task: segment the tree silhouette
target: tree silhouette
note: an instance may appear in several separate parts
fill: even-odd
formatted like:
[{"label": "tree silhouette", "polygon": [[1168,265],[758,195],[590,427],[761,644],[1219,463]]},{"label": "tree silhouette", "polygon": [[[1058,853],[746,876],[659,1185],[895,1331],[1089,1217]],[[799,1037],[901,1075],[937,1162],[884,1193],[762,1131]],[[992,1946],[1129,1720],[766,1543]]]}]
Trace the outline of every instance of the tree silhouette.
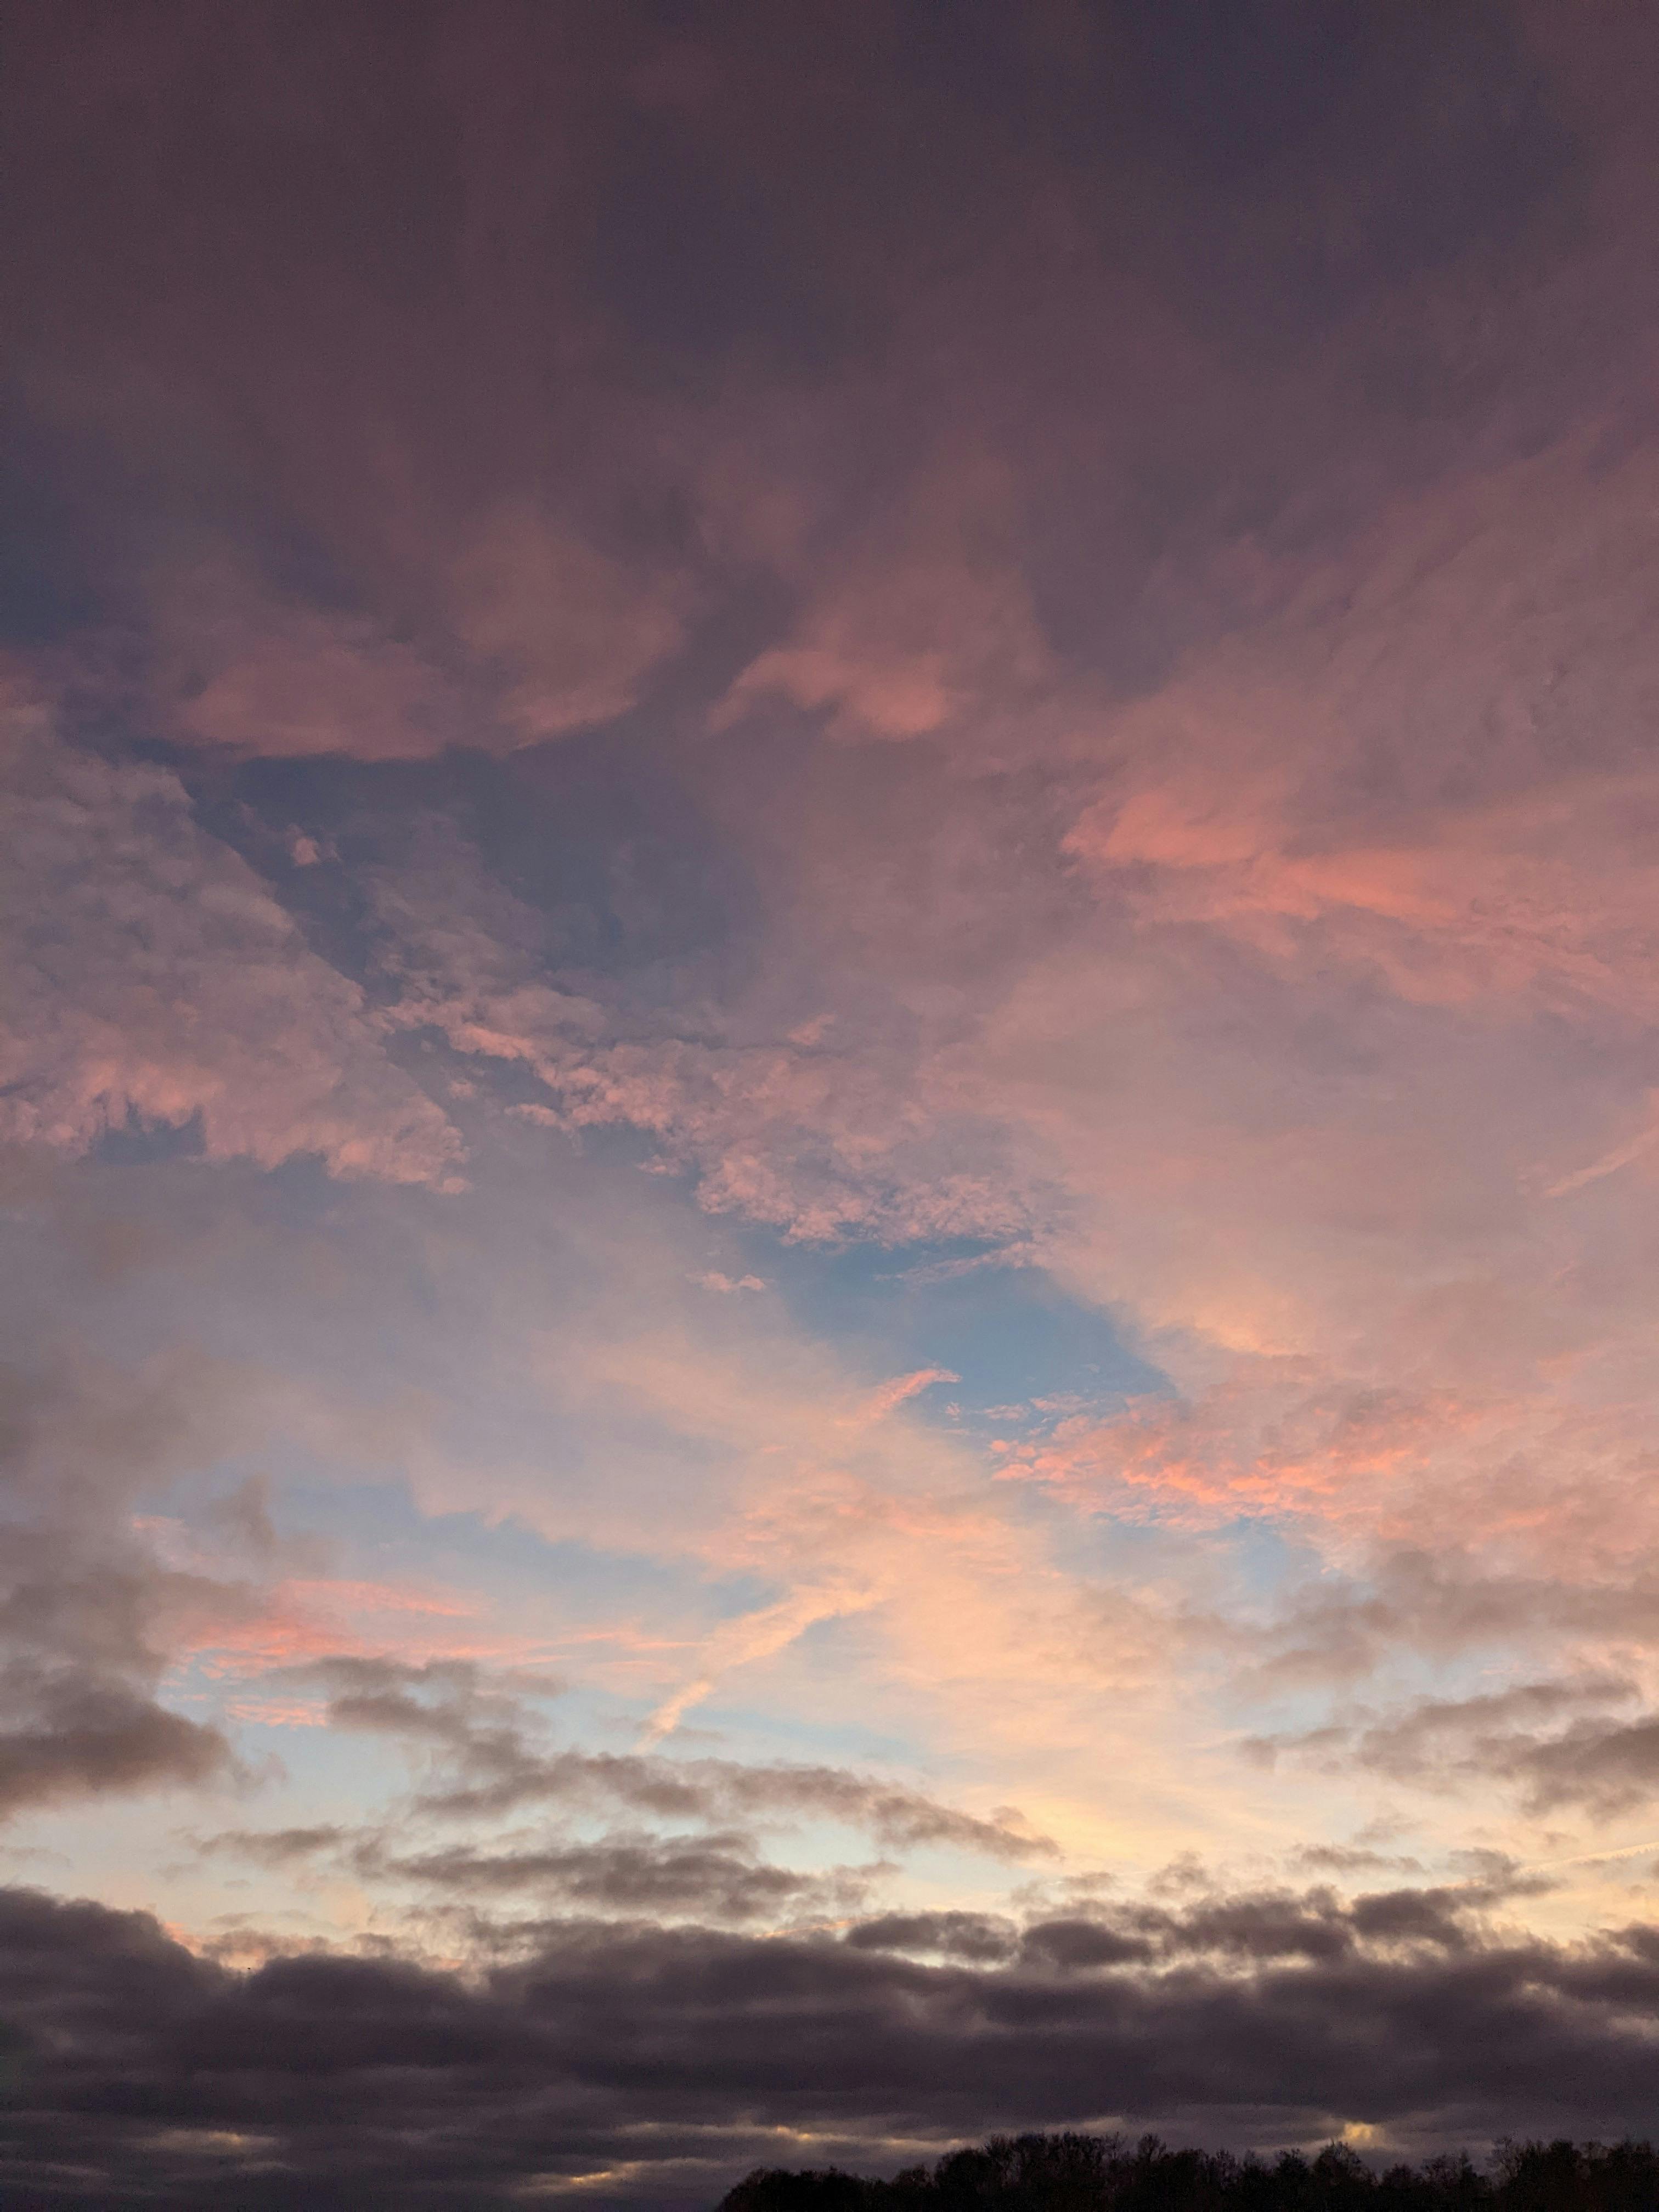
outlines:
[{"label": "tree silhouette", "polygon": [[997,2136],[881,2180],[834,2170],[757,2169],[727,2194],[717,2212],[1659,2212],[1659,2154],[1648,2142],[1504,2142],[1486,2174],[1462,2153],[1375,2171],[1346,2145],[1330,2143],[1312,2158],[1288,2151],[1270,2162],[1223,2152],[1170,2148],[1153,2135],[1128,2146],[1121,2137],[1067,2132]]}]

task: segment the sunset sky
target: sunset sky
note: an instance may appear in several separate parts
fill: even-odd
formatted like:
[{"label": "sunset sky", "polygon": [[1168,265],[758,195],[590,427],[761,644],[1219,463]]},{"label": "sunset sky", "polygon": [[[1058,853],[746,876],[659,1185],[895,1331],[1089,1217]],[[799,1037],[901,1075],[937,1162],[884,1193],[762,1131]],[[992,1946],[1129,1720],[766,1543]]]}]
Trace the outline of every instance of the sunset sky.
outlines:
[{"label": "sunset sky", "polygon": [[757,2162],[890,2168],[998,2126],[1154,2127],[1172,2141],[1419,2154],[1511,2133],[1659,2133],[1659,13],[1632,0],[61,0],[2,9],[0,572],[3,1536],[0,1563],[0,2129],[12,2205],[702,2209]]}]

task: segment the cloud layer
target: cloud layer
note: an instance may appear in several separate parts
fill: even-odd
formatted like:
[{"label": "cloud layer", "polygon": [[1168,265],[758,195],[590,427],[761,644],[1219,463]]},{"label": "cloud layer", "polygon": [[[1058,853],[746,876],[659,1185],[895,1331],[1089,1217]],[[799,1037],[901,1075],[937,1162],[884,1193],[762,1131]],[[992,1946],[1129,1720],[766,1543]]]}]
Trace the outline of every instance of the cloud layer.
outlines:
[{"label": "cloud layer", "polygon": [[898,2161],[1000,2125],[1152,2122],[1184,2138],[1481,2145],[1496,2131],[1650,2128],[1659,1648],[1652,1370],[1659,1164],[1654,936],[1656,27],[1644,10],[1469,4],[1432,21],[1278,0],[978,8],[657,7],[178,5],[154,21],[69,0],[0,25],[13,185],[0,255],[0,1242],[1,2019],[21,2037],[9,2129],[21,2203],[702,2204],[750,2164]]},{"label": "cloud layer", "polygon": [[[114,2206],[164,2193],[173,2203],[286,2204],[504,2204],[586,2184],[617,2204],[704,2205],[772,2146],[805,2141],[873,2165],[898,2144],[932,2143],[976,2128],[1109,2119],[1268,2142],[1314,2138],[1358,2123],[1420,2146],[1528,2124],[1566,2131],[1653,2124],[1647,2038],[1631,2021],[1659,1998],[1649,1930],[1632,1927],[1577,1951],[1481,1932],[1458,1898],[1379,1893],[1340,1913],[1322,1897],[1244,1897],[1128,1934],[1092,1921],[1032,1924],[1006,1966],[905,1957],[900,1932],[876,1926],[839,1941],[769,1941],[577,1920],[550,1929],[523,1959],[477,1979],[384,1958],[304,1954],[274,1959],[244,1979],[191,1955],[149,1919],[13,1890],[0,1899],[0,1976],[17,2081],[8,2120],[16,2188],[45,2202],[68,2188]],[[73,2175],[61,2163],[70,2129],[77,2142]]]}]

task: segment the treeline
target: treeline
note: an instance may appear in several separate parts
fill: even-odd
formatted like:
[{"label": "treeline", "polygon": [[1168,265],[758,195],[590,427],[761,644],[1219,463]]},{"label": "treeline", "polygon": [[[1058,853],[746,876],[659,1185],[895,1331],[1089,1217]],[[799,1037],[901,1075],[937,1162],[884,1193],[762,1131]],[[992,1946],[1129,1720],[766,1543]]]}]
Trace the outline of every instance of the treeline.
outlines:
[{"label": "treeline", "polygon": [[1224,2153],[1171,2149],[1153,2136],[1129,2147],[1120,2138],[1066,2133],[1000,2137],[879,2181],[835,2170],[757,2169],[726,2196],[718,2212],[1659,2212],[1659,2154],[1649,2143],[1577,2144],[1569,2142],[1504,2143],[1484,2172],[1463,2154],[1375,2171],[1347,2148],[1333,2143],[1311,2158],[1288,2152],[1270,2161]]}]

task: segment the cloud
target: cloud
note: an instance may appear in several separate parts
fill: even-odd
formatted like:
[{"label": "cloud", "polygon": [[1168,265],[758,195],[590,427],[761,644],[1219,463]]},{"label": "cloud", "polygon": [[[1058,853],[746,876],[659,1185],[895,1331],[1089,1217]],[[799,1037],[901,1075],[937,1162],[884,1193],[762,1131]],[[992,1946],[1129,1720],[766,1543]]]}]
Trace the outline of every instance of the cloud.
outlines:
[{"label": "cloud", "polygon": [[[874,1878],[892,1869],[880,1865],[801,1873],[766,1861],[749,1832],[715,1829],[690,1834],[611,1830],[596,1837],[511,1837],[477,1842],[416,1844],[406,1826],[350,1829],[332,1826],[270,1831],[233,1829],[196,1840],[196,1849],[211,1857],[230,1856],[271,1870],[305,1866],[346,1873],[386,1899],[416,1893],[419,1920],[445,1916],[471,1942],[501,1953],[530,1941],[544,1923],[526,1915],[534,1908],[697,1922],[795,1923],[854,1911],[864,1903]],[[501,1905],[517,1900],[519,1917],[502,1919]]]},{"label": "cloud", "polygon": [[544,988],[498,988],[454,975],[441,985],[420,981],[393,1012],[398,1024],[440,1030],[457,1050],[527,1067],[557,1104],[531,1103],[520,1109],[569,1132],[629,1126],[657,1141],[664,1166],[695,1174],[701,1206],[782,1229],[790,1242],[834,1243],[860,1237],[890,1243],[966,1236],[1012,1240],[1030,1227],[1034,1196],[992,1121],[944,1109],[936,1121],[903,1095],[908,1069],[890,1067],[861,1048],[838,1051],[788,1043],[705,1042],[681,1036],[605,1037],[603,1030],[630,1025],[631,1016]]},{"label": "cloud", "polygon": [[154,648],[151,676],[164,728],[176,739],[270,758],[337,754],[369,762],[424,758],[460,744],[504,752],[615,718],[635,702],[649,668],[680,641],[686,592],[680,579],[638,573],[520,500],[499,507],[450,564],[444,595],[448,631],[415,645],[370,611],[348,611],[282,593],[227,552],[206,553],[191,563],[160,568],[149,580]]},{"label": "cloud", "polygon": [[66,1799],[143,1788],[202,1784],[226,1773],[233,1765],[229,1745],[219,1730],[171,1711],[120,1681],[102,1681],[67,1668],[54,1670],[13,1662],[0,1667],[0,1692],[4,1695],[9,1723],[0,1733],[0,1817]]},{"label": "cloud", "polygon": [[636,702],[647,671],[681,641],[686,593],[684,581],[671,575],[641,576],[521,501],[503,505],[459,557],[454,572],[459,634],[475,653],[506,669],[507,684],[498,711],[521,743],[529,744],[616,717]]},{"label": "cloud", "polygon": [[1525,1784],[1530,1805],[1541,1812],[1574,1804],[1606,1818],[1651,1802],[1659,1790],[1659,1717],[1645,1714],[1632,1722],[1613,1724],[1581,1718],[1557,1737],[1504,1747],[1508,1771]]},{"label": "cloud", "polygon": [[[217,1741],[164,1703],[170,1656],[236,1685],[230,1718],[331,1720],[403,1749],[416,1777],[398,1860],[427,1869],[437,1943],[486,1895],[614,1914],[723,1912],[750,1929],[834,1901],[759,1853],[759,1833],[838,1822],[888,1851],[976,1855],[975,1882],[1058,1857],[1149,1864],[1210,1833],[1275,1855],[1436,1774],[1596,1814],[1645,1787],[1652,1638],[1653,784],[1656,446],[1645,410],[1654,204],[1628,33],[1575,41],[1480,8],[1415,41],[1370,23],[1311,46],[1258,9],[1212,53],[1158,9],[981,11],[924,68],[901,21],[818,9],[665,39],[656,9],[426,10],[393,37],[372,10],[191,7],[161,33],[67,0],[8,46],[19,156],[1,283],[20,336],[2,500],[30,574],[0,599],[54,720],[24,715],[5,769],[21,864],[1,951],[19,1006],[0,1081],[11,1133],[76,1161],[88,1211],[164,1132],[239,1173],[127,1178],[199,1236],[125,1300],[84,1299],[94,1335],[249,1340],[357,1413],[286,1415],[272,1452],[341,1540],[487,1559],[479,1619],[402,1604],[395,1569],[183,1556],[106,1448],[16,1474],[24,1532],[7,1556],[16,1787],[32,1803],[219,1771]],[[1271,2130],[1470,2108],[1640,2087],[1609,1999],[1572,2010],[1582,1956],[1475,1927],[1470,1899],[1251,1893],[1005,1923],[935,1865],[843,1946],[550,1934],[545,2001],[388,1960],[281,1961],[247,1984],[201,1978],[218,2103],[160,2043],[91,2108],[118,2171],[173,2200],[188,2160],[235,2155],[239,2189],[404,2193],[417,2136],[429,2191],[533,2185],[545,2127],[651,2202],[714,2195],[696,2137],[640,2142],[748,2095],[730,2141],[916,2093],[870,2124],[934,2128],[1139,2100]],[[836,1247],[923,1242],[933,1291],[1012,1252],[1114,1327],[1165,1385],[1124,1407],[1097,1372],[1013,1417],[997,1455],[919,1416],[921,1380],[1024,1357],[988,1294],[977,1342],[842,1347]],[[556,1634],[647,1741],[600,1753],[541,1726],[533,1692],[456,1655],[520,1645],[492,1606]],[[562,2014],[639,2002],[615,2034],[635,2102],[575,2143],[598,2076],[537,2043]],[[276,1808],[262,1877],[362,1844],[361,1807]],[[383,2049],[289,2142],[315,2071],[259,2072],[261,2005],[298,2052]],[[761,1760],[684,1758],[684,1717],[739,1685],[767,1732]],[[250,1437],[231,1421],[145,1463],[201,1483]],[[811,1744],[892,1745],[895,1776],[770,1755],[809,1722]],[[701,1208],[748,1224],[756,1275],[708,1273]],[[318,1728],[293,1753],[349,1798],[365,1771]],[[1269,1790],[1237,1750],[1264,1732],[1297,1735]],[[580,2008],[558,1978],[582,1941],[604,1961]],[[409,1490],[365,1514],[349,1476]],[[238,821],[269,880],[211,831]]]},{"label": "cloud", "polygon": [[878,1386],[866,1401],[859,1418],[866,1422],[875,1422],[939,1382],[958,1382],[962,1377],[953,1370],[939,1367],[928,1367],[892,1378]]},{"label": "cloud", "polygon": [[[1606,1674],[1525,1683],[1468,1698],[1421,1699],[1397,1715],[1344,1719],[1301,1735],[1259,1739],[1250,1747],[1271,1763],[1283,1752],[1340,1767],[1348,1764],[1435,1790],[1489,1787],[1498,1778],[1522,1784],[1531,1810],[1543,1812],[1572,1802],[1612,1814],[1646,1800],[1659,1784],[1659,1724],[1644,1715],[1632,1722],[1610,1721],[1595,1710],[1638,1702],[1642,1692],[1634,1682]],[[1548,1732],[1564,1720],[1569,1723],[1559,1734]]]},{"label": "cloud", "polygon": [[862,1901],[871,1876],[846,1869],[828,1874],[802,1874],[762,1861],[747,1837],[719,1832],[695,1836],[608,1834],[598,1841],[501,1851],[456,1845],[398,1855],[368,1846],[354,1854],[354,1869],[366,1878],[410,1883],[446,1897],[481,1902],[515,1893],[586,1911],[658,1918],[687,1916],[721,1923],[842,1913]]},{"label": "cloud", "polygon": [[270,1831],[233,1830],[196,1839],[196,1849],[207,1855],[226,1854],[245,1858],[256,1864],[280,1868],[303,1861],[349,1840],[349,1832],[337,1826],[327,1825]]},{"label": "cloud", "polygon": [[1108,1420],[1087,1413],[1066,1413],[1034,1441],[1001,1443],[1000,1472],[1005,1479],[1041,1481],[1075,1496],[1097,1498],[1120,1511],[1171,1518],[1190,1525],[1226,1520],[1241,1512],[1336,1516],[1349,1501],[1372,1529],[1382,1521],[1390,1485],[1401,1476],[1422,1478],[1449,1438],[1492,1413],[1461,1405],[1449,1392],[1425,1395],[1338,1382],[1316,1362],[1282,1359],[1235,1362],[1224,1377],[1195,1399],[1142,1399]]},{"label": "cloud", "polygon": [[6,1531],[0,1574],[0,1684],[6,1717],[0,1727],[0,1816],[140,1789],[203,1785],[235,1772],[233,1748],[222,1729],[172,1710],[156,1693],[177,1643],[204,1622],[235,1620],[252,1601],[252,1577],[170,1567],[131,1526],[131,1504],[144,1486],[210,1455],[235,1425],[231,1404],[249,1395],[246,1376],[196,1359],[135,1374],[87,1359],[40,1360],[39,1342],[17,1346],[40,1360],[33,1376],[0,1376],[0,1504]]},{"label": "cloud", "polygon": [[[663,1169],[692,1175],[701,1206],[779,1227],[791,1243],[905,1242],[962,1236],[1008,1242],[1026,1232],[1046,1203],[1039,1176],[1011,1146],[1000,1112],[980,1112],[970,1098],[971,1073],[944,1052],[934,1066],[915,1007],[854,972],[835,981],[846,1006],[802,1023],[791,966],[820,967],[823,957],[807,940],[781,946],[782,973],[759,977],[755,997],[719,993],[705,961],[692,953],[663,968],[561,970],[551,957],[547,918],[489,876],[479,851],[446,824],[368,878],[392,1026],[434,1035],[479,1064],[533,1077],[544,1095],[515,1103],[518,1114],[568,1133],[629,1127],[649,1139]],[[975,872],[984,856],[970,836],[969,851],[943,856],[934,880],[912,886],[933,929],[951,911],[971,915]],[[672,913],[660,925],[672,936],[695,925]],[[954,1012],[939,1026],[957,1031]]]},{"label": "cloud", "polygon": [[875,1601],[875,1592],[864,1579],[816,1577],[805,1577],[788,1595],[774,1604],[720,1623],[705,1638],[699,1657],[699,1670],[681,1683],[650,1715],[641,1741],[654,1744],[674,1733],[688,1711],[708,1698],[728,1673],[787,1650],[810,1627],[865,1610]]},{"label": "cloud", "polygon": [[962,1911],[913,1913],[891,1912],[854,1923],[842,1938],[852,1948],[954,1958],[981,1965],[1005,1960],[1013,1954],[1018,1933],[1013,1923],[1000,1916]]},{"label": "cloud", "polygon": [[341,753],[365,760],[393,760],[428,756],[458,740],[470,725],[455,684],[416,647],[390,635],[369,616],[283,600],[226,557],[206,556],[179,573],[165,573],[154,580],[155,651],[154,673],[168,734],[190,744],[225,746],[239,753],[272,758]]},{"label": "cloud", "polygon": [[0,1127],[8,1137],[80,1153],[130,1124],[198,1128],[209,1159],[246,1158],[270,1168],[298,1153],[318,1153],[337,1176],[446,1186],[454,1180],[462,1147],[447,1119],[389,1058],[360,989],[310,951],[296,926],[250,866],[198,823],[184,787],[172,771],[74,750],[58,738],[44,710],[11,702],[0,757],[1,799],[15,855],[0,918],[11,994],[0,1053]]},{"label": "cloud", "polygon": [[[1587,1651],[1605,1645],[1638,1649],[1650,1639],[1659,1613],[1659,1593],[1644,1577],[1558,1579],[1545,1573],[1493,1572],[1469,1554],[1405,1547],[1371,1555],[1352,1576],[1326,1574],[1306,1584],[1292,1583],[1280,1594],[1269,1618],[1261,1613],[1191,1624],[1196,1636],[1213,1638],[1227,1652],[1246,1698],[1316,1688],[1345,1688],[1385,1668],[1400,1651],[1409,1650],[1437,1663],[1505,1654],[1544,1636]],[[1589,1675],[1591,1687],[1610,1677]]]},{"label": "cloud", "polygon": [[435,1755],[417,1803],[427,1812],[465,1819],[507,1814],[527,1806],[616,1804],[664,1819],[773,1823],[817,1818],[864,1828],[886,1848],[957,1848],[1012,1862],[1051,1856],[1055,1846],[1012,1811],[981,1820],[912,1789],[830,1766],[546,1748],[523,1694],[466,1662],[431,1662],[417,1666],[381,1658],[338,1657],[314,1663],[301,1676],[331,1691],[327,1717],[336,1726],[392,1734]]},{"label": "cloud", "polygon": [[807,713],[824,713],[828,733],[842,740],[916,738],[993,720],[1000,732],[1044,713],[1057,672],[1024,580],[1006,551],[1006,509],[1013,494],[1006,473],[981,457],[951,453],[936,459],[912,496],[912,514],[882,527],[848,558],[842,573],[818,574],[790,640],[763,651],[743,671],[714,714],[718,727],[783,697]]},{"label": "cloud", "polygon": [[8,2116],[16,2187],[27,2189],[70,2158],[103,2203],[222,2203],[227,2187],[274,2212],[388,2199],[416,2183],[432,2203],[487,2207],[605,2169],[611,2202],[661,2206],[704,2205],[791,2130],[874,2163],[896,2137],[939,2142],[984,2128],[1116,2122],[1271,2146],[1368,2126],[1378,2140],[1418,2149],[1482,2140],[1517,2127],[1580,2135],[1653,2126],[1648,2024],[1659,1990],[1644,1930],[1612,1931],[1582,1947],[1557,1946],[1484,1923],[1481,1900],[1362,1899],[1346,1915],[1311,1896],[1206,1905],[1169,1933],[1182,1972],[1156,1972],[1054,1926],[1030,1928],[1017,1963],[921,1962],[866,1943],[572,1921],[544,1929],[529,1955],[467,1978],[394,1957],[301,1953],[236,1974],[185,1951],[148,1917],[11,1890],[0,1899],[0,2008],[23,2040],[22,2087]]},{"label": "cloud", "polygon": [[[1408,1002],[1455,1006],[1528,1000],[1554,1007],[1649,1004],[1656,981],[1634,921],[1637,857],[1626,837],[1624,809],[1646,780],[1625,734],[1650,719],[1656,702],[1638,641],[1651,619],[1650,542],[1656,455],[1646,444],[1598,468],[1594,433],[1579,433],[1533,458],[1449,481],[1429,497],[1397,501],[1326,571],[1304,584],[1282,616],[1228,643],[1121,718],[1114,734],[1118,774],[1068,835],[1068,849],[1103,878],[1115,878],[1147,923],[1212,930],[1237,939],[1253,958],[1299,970],[1309,957],[1358,969]],[[1388,800],[1369,807],[1343,786],[1341,763],[1387,763]]]},{"label": "cloud", "polygon": [[480,1610],[477,1601],[430,1588],[325,1577],[286,1576],[266,1583],[240,1618],[205,1622],[185,1642],[207,1673],[220,1677],[268,1674],[314,1657],[359,1650],[375,1652],[392,1645],[410,1659],[427,1645],[452,1655],[459,1645],[480,1640],[474,1624]]}]

